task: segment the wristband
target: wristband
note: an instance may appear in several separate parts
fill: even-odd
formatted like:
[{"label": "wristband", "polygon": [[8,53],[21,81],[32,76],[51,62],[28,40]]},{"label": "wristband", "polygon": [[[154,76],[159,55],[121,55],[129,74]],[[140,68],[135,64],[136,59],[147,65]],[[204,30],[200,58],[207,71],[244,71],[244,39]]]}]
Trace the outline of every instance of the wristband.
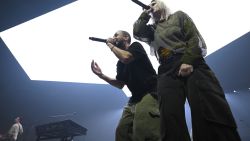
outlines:
[{"label": "wristband", "polygon": [[109,49],[112,51],[114,50],[112,49],[116,46],[113,46]]}]

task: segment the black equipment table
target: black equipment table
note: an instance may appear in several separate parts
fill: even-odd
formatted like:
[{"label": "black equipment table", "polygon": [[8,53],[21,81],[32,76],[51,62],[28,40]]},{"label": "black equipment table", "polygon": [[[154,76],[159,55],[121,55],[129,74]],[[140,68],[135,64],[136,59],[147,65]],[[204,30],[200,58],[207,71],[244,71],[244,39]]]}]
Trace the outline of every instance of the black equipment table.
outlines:
[{"label": "black equipment table", "polygon": [[61,141],[72,141],[74,136],[77,136],[86,135],[87,129],[79,125],[71,120],[65,120],[63,121],[56,122],[40,125],[36,126],[35,128],[37,137],[36,141],[51,139],[61,139]]}]

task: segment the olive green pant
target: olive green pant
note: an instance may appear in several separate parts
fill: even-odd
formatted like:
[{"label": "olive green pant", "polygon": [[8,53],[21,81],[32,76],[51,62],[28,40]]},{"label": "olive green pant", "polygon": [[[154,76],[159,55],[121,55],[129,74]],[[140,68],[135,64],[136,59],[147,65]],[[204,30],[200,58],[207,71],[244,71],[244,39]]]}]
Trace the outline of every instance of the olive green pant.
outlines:
[{"label": "olive green pant", "polygon": [[125,106],[123,111],[122,116],[116,129],[116,141],[160,141],[160,121],[159,108],[157,100],[149,94],[148,94],[143,97],[141,101],[135,104],[129,104]]},{"label": "olive green pant", "polygon": [[186,123],[185,116],[185,112],[184,105],[187,98],[190,106],[191,111],[192,127],[192,131],[193,141],[239,141],[241,140],[239,136],[234,118],[226,99],[223,90],[214,74],[206,64],[201,64],[195,68],[191,75],[187,77],[180,77],[175,74],[177,73],[160,73],[158,78],[157,87],[159,102],[159,107],[161,115],[161,129],[162,141],[190,141],[190,139]]}]

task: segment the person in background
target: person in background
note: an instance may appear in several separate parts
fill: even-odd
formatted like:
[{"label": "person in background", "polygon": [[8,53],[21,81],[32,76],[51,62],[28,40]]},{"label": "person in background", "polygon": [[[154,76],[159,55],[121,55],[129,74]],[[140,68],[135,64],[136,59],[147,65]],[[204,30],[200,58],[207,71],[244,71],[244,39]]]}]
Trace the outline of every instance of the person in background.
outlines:
[{"label": "person in background", "polygon": [[18,136],[22,134],[23,134],[23,128],[21,123],[21,119],[20,117],[16,117],[14,121],[14,124],[13,124],[8,132],[8,137],[10,141],[16,141],[18,140]]},{"label": "person in background", "polygon": [[[171,13],[163,1],[157,0],[152,0],[150,4],[150,9],[144,10],[136,22],[134,23],[133,32],[134,37],[139,40],[148,43],[151,49],[151,53],[156,56],[160,64],[158,71],[157,91],[159,100],[161,120],[161,137],[162,141],[191,141],[185,119],[185,112],[184,105],[187,98],[191,109],[192,125],[192,135],[193,141],[241,141],[240,137],[237,131],[237,127],[228,103],[226,99],[222,88],[213,72],[206,63],[203,57],[206,55],[206,45],[200,33],[192,20],[187,14],[182,11]],[[152,23],[148,22],[152,19]]]},{"label": "person in background", "polygon": [[117,70],[116,78],[112,78],[104,74],[98,64],[93,60],[91,64],[91,68],[94,74],[108,83],[113,86],[122,89],[126,84],[132,95],[127,104],[124,108],[122,115],[116,130],[115,141],[160,141],[160,122],[158,104],[156,94],[156,73],[142,45],[138,42],[133,42],[131,45],[131,38],[129,33],[125,31],[119,30],[114,34],[113,38],[108,38],[106,43],[109,49],[113,52],[115,56],[119,59],[116,66]]}]

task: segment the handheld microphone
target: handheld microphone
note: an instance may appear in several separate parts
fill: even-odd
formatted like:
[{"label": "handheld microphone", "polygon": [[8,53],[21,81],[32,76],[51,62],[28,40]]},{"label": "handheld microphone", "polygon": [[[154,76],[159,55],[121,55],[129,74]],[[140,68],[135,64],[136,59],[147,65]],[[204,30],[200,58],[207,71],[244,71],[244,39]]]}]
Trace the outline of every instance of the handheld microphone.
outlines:
[{"label": "handheld microphone", "polygon": [[149,8],[150,10],[150,6],[144,4],[138,0],[131,0],[140,6],[144,9],[148,10]]},{"label": "handheld microphone", "polygon": [[94,37],[89,37],[90,40],[95,41],[102,42],[106,43],[107,41],[107,39],[103,39]]}]

